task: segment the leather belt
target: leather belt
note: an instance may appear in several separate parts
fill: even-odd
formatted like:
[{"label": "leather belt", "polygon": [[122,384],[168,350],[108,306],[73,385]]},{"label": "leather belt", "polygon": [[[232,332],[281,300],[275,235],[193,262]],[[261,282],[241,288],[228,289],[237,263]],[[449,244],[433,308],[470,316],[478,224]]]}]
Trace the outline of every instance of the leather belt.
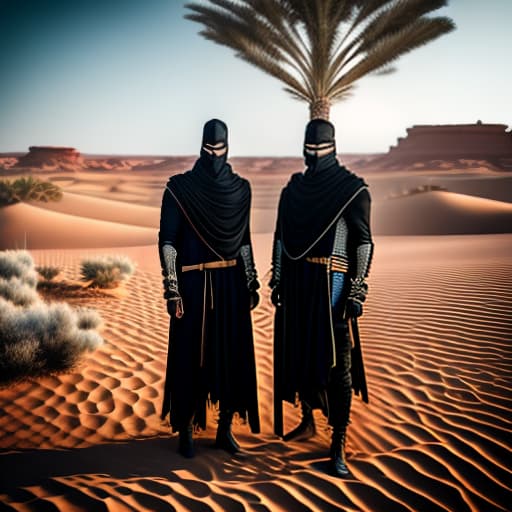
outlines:
[{"label": "leather belt", "polygon": [[326,265],[330,265],[331,261],[332,260],[328,257],[306,257],[306,261],[310,262],[311,263]]},{"label": "leather belt", "polygon": [[348,272],[348,262],[343,258],[338,257],[334,256],[332,257],[306,257],[305,259],[310,263],[318,264],[326,266],[330,271],[339,272]]},{"label": "leather belt", "polygon": [[236,266],[238,260],[234,259],[229,260],[224,260],[216,261],[201,263],[193,265],[186,265],[181,268],[182,272],[186,272],[195,270],[204,271],[202,270],[212,269],[225,268],[229,267]]}]

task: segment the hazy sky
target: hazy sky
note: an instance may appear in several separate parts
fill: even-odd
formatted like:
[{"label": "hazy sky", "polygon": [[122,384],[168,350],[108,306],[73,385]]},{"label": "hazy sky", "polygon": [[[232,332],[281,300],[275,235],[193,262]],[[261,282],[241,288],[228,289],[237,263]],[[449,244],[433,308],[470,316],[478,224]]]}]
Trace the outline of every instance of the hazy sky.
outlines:
[{"label": "hazy sky", "polygon": [[[198,153],[203,122],[216,116],[226,121],[230,129],[230,150],[232,155],[300,155],[305,124],[308,120],[308,106],[287,96],[278,81],[237,58],[231,50],[207,41],[197,34],[201,25],[183,19],[185,1],[179,0],[0,0],[0,151],[24,151],[31,145],[70,145],[85,153],[126,154],[194,154]],[[474,123],[478,118],[484,122],[510,124],[512,117],[510,54],[512,50],[512,0],[451,0],[450,6],[437,12],[454,18],[457,30],[399,59],[396,74],[379,77],[367,77],[360,82],[352,98],[333,107],[330,116],[337,129],[338,150],[342,152],[384,152],[413,124]]]}]

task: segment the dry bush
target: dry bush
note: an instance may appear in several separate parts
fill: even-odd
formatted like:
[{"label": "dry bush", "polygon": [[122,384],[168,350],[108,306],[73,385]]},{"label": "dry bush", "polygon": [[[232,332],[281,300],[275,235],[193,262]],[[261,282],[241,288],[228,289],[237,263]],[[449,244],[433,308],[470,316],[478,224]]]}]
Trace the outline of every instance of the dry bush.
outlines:
[{"label": "dry bush", "polygon": [[18,278],[24,283],[33,288],[35,288],[37,284],[37,274],[34,268],[34,263],[32,257],[28,251],[17,251],[9,250],[7,251],[0,251],[0,279]]},{"label": "dry bush", "polygon": [[81,268],[82,280],[91,282],[89,286],[103,288],[113,288],[119,285],[121,281],[125,280],[135,271],[135,265],[128,257],[122,256],[101,256],[81,261]]},{"label": "dry bush", "polygon": [[22,177],[15,180],[0,180],[0,207],[15,204],[21,201],[40,201],[44,202],[53,201],[59,201],[62,197],[62,190],[56,185],[50,182],[39,179],[32,176]]},{"label": "dry bush", "polygon": [[0,278],[0,297],[1,297],[17,306],[27,307],[39,301],[39,297],[35,289],[28,285],[18,278],[14,278],[6,279]]},{"label": "dry bush", "polygon": [[46,282],[50,282],[53,279],[59,274],[61,270],[57,267],[49,266],[39,266],[41,267],[36,267],[36,270]]},{"label": "dry bush", "polygon": [[0,251],[0,385],[5,385],[27,377],[35,377],[72,368],[84,351],[95,349],[104,342],[96,330],[102,319],[96,311],[83,308],[75,310],[65,303],[47,304],[41,301],[35,289],[37,279],[32,258],[26,251]]},{"label": "dry bush", "polygon": [[47,305],[42,302],[30,308],[18,308],[0,297],[0,385],[25,377],[33,377],[70,369],[76,364],[81,354],[86,350],[92,351],[102,344],[103,340],[94,329],[100,322],[99,314],[87,310],[74,310],[65,303]]},{"label": "dry bush", "polygon": [[95,329],[99,327],[101,323],[101,318],[97,311],[91,309],[85,308],[79,308],[75,311],[77,316],[79,329],[88,330]]}]

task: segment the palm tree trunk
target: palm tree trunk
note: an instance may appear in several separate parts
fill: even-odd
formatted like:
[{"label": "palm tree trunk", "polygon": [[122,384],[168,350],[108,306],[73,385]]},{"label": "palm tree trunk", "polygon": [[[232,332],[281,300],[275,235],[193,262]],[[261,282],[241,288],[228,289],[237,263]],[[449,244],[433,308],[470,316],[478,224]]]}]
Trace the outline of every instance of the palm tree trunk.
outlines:
[{"label": "palm tree trunk", "polygon": [[329,120],[330,109],[331,103],[328,97],[321,97],[319,98],[315,98],[313,102],[310,105],[310,119],[320,119]]}]

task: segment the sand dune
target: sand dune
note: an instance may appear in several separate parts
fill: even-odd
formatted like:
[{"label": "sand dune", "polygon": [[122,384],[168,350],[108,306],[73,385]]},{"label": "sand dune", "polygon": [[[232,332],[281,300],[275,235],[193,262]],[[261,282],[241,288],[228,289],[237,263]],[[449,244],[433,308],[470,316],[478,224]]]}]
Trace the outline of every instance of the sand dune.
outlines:
[{"label": "sand dune", "polygon": [[157,230],[148,228],[85,218],[51,211],[31,205],[20,203],[8,207],[0,208],[0,249],[9,249],[24,248],[33,249],[50,248],[111,247],[145,245],[156,243],[157,237]]},{"label": "sand dune", "polygon": [[[0,391],[0,501],[9,510],[192,510],[223,510],[478,511],[508,510],[512,497],[512,474],[510,468],[510,393],[512,296],[510,250],[512,235],[491,233],[511,230],[512,206],[507,201],[511,193],[505,190],[510,178],[488,172],[473,176],[438,172],[432,180],[428,175],[392,172],[368,174],[373,198],[373,234],[406,234],[410,235],[377,237],[370,292],[361,326],[371,404],[367,406],[355,398],[347,449],[354,478],[343,482],[325,474],[329,432],[325,419],[316,411],[318,435],[306,443],[284,443],[272,434],[272,309],[266,288],[278,193],[301,159],[234,159],[236,170],[250,179],[253,189],[252,228],[256,262],[263,287],[261,305],[253,312],[257,359],[262,435],[252,436],[247,425],[237,421],[233,429],[249,455],[241,460],[212,449],[217,414],[209,412],[208,429],[197,436],[198,457],[188,461],[176,454],[177,440],[159,418],[167,344],[168,319],[163,305],[156,241],[161,194],[168,174],[182,170],[194,160],[186,157],[146,165],[141,172],[112,170],[66,173],[56,169],[47,176],[66,190],[61,203],[31,205],[20,204],[0,209],[0,248],[24,247],[25,239],[38,264],[60,266],[63,278],[76,280],[83,255],[123,253],[139,264],[123,293],[101,297],[68,297],[69,303],[97,308],[103,317],[105,345],[89,356],[71,373],[26,382]],[[452,192],[428,192],[395,199],[384,199],[391,193],[430,183],[443,185]],[[285,430],[292,429],[299,419],[297,410],[285,403]],[[489,233],[477,235],[438,236],[452,233]],[[488,200],[453,192],[485,195]]]},{"label": "sand dune", "polygon": [[[436,237],[378,237],[369,294],[361,327],[371,402],[369,406],[355,398],[347,448],[353,479],[342,481],[324,474],[329,434],[325,420],[317,412],[318,436],[305,443],[284,443],[272,435],[272,310],[266,288],[262,288],[262,303],[253,313],[256,342],[262,435],[252,436],[247,426],[237,423],[233,429],[249,455],[241,460],[210,448],[215,434],[215,414],[210,413],[207,430],[197,437],[198,455],[188,461],[175,454],[177,440],[158,419],[167,346],[168,321],[161,298],[159,269],[154,246],[130,254],[141,261],[153,261],[153,267],[138,268],[122,298],[85,299],[106,319],[103,333],[107,344],[85,359],[75,372],[27,382],[0,391],[0,501],[16,510],[191,510],[248,510],[481,511],[508,510],[512,493],[512,475],[508,462],[511,448],[509,415],[512,405],[510,392],[512,291],[509,284],[512,272],[509,254],[511,235]],[[79,251],[33,251],[37,263],[57,261],[69,277],[77,272]],[[255,235],[260,276],[268,269],[271,235]],[[286,405],[285,430],[291,429],[298,420],[297,411]]]},{"label": "sand dune", "polygon": [[69,192],[65,192],[61,200],[56,202],[40,203],[35,203],[34,205],[44,209],[76,216],[143,227],[158,228],[160,216],[160,209],[146,206],[138,205],[120,201],[93,197]]},{"label": "sand dune", "polygon": [[499,201],[443,191],[432,191],[381,201],[373,202],[372,227],[374,233],[380,235],[436,235],[490,233],[507,233],[512,231],[512,204]]}]

